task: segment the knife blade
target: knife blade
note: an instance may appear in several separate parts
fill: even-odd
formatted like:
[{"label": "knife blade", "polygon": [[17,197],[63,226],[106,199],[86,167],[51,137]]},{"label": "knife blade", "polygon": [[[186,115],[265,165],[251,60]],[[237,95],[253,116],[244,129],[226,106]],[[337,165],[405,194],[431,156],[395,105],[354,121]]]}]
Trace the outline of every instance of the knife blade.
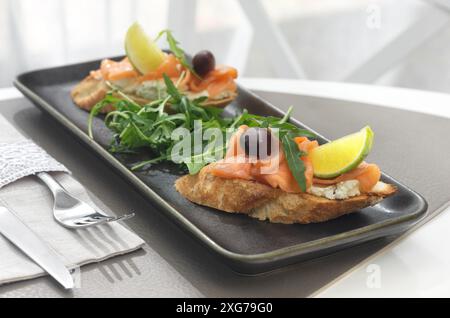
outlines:
[{"label": "knife blade", "polygon": [[74,283],[69,271],[65,266],[57,254],[44,242],[26,225],[14,214],[5,207],[0,207],[0,233],[49,274],[66,289],[70,289],[74,288]]}]

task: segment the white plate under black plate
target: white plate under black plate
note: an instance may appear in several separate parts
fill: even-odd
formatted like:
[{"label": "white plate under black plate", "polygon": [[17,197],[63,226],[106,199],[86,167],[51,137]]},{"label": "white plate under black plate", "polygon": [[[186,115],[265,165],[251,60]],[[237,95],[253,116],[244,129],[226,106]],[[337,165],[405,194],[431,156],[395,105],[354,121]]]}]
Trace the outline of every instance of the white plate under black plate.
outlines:
[{"label": "white plate under black plate", "polygon": [[[380,237],[401,233],[419,221],[426,214],[427,204],[422,196],[390,177],[383,174],[382,180],[397,186],[398,193],[376,205],[337,219],[319,224],[299,225],[273,224],[256,220],[243,215],[229,214],[191,203],[176,192],[174,188],[174,181],[182,174],[177,168],[169,164],[160,164],[145,172],[131,172],[126,166],[143,158],[127,158],[114,156],[107,151],[111,138],[111,134],[100,118],[96,118],[94,124],[95,142],[86,135],[88,113],[75,106],[70,97],[71,88],[92,70],[98,68],[100,61],[94,61],[85,63],[31,72],[20,75],[15,82],[16,87],[37,106],[54,118],[83,142],[154,204],[158,205],[161,211],[198,239],[208,248],[219,256],[235,270],[241,273],[254,274],[272,270],[279,267],[331,253],[340,249]],[[245,107],[252,113],[262,115],[283,116],[282,112],[274,106],[239,86],[239,97],[225,109],[227,113],[233,114]],[[292,122],[301,127],[308,128],[293,118]],[[325,138],[319,136],[319,143],[327,142]]]}]

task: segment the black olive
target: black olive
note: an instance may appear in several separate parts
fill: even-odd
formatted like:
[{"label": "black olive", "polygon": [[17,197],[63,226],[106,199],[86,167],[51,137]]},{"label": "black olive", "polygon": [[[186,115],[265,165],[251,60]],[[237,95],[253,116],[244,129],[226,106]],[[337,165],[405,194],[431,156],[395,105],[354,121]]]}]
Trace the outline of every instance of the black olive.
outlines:
[{"label": "black olive", "polygon": [[260,128],[250,127],[246,132],[241,135],[240,140],[240,144],[242,148],[244,148],[245,153],[247,156],[259,159],[264,159],[272,155],[272,147],[273,143],[271,131],[265,128]]},{"label": "black olive", "polygon": [[192,61],[194,70],[198,75],[203,76],[207,75],[209,72],[215,69],[215,58],[213,54],[209,51],[205,50],[198,52],[194,57]]}]

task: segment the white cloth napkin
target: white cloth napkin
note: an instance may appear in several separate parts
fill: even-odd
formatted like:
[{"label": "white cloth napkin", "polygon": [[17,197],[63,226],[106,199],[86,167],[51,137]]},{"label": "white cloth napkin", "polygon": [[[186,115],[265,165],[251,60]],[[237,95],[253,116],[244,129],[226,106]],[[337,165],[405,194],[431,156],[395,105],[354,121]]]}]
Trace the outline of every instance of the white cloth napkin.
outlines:
[{"label": "white cloth napkin", "polygon": [[63,172],[70,173],[66,167],[54,159],[31,140],[22,140],[14,142],[0,142],[0,188],[15,181],[27,176],[33,175],[39,172]]},{"label": "white cloth napkin", "polygon": [[[0,206],[5,206],[14,213],[26,224],[44,241],[58,253],[67,266],[71,268],[101,261],[115,256],[120,255],[139,249],[144,245],[144,241],[135,234],[120,224],[116,223],[107,224],[92,228],[80,230],[70,230],[61,226],[54,221],[52,214],[53,199],[48,189],[34,176],[28,176],[3,186],[0,190]],[[45,275],[43,270],[8,241],[0,234],[0,285],[2,284],[34,278]],[[59,172],[52,174],[71,194],[95,207],[84,187],[67,173]],[[26,140],[7,120],[0,115],[0,143],[16,143]],[[66,169],[61,165],[62,170]]]}]

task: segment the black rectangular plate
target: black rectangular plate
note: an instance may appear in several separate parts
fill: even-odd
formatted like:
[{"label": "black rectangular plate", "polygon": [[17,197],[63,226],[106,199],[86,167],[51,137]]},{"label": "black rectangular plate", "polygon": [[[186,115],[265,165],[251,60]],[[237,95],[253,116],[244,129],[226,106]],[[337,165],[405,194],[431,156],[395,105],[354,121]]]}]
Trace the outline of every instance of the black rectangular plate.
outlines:
[{"label": "black rectangular plate", "polygon": [[[248,274],[266,272],[282,266],[324,255],[366,241],[403,232],[425,216],[427,209],[427,204],[423,197],[387,175],[382,175],[382,180],[397,186],[398,193],[377,205],[337,219],[319,224],[295,225],[272,224],[255,220],[244,215],[229,214],[191,203],[176,192],[174,182],[181,174],[178,169],[169,164],[158,165],[145,172],[132,172],[126,167],[138,158],[126,158],[114,156],[107,151],[111,138],[111,134],[100,118],[96,118],[94,124],[95,142],[86,135],[88,113],[75,106],[70,97],[70,91],[74,85],[87,75],[89,71],[98,68],[100,60],[85,63],[31,72],[20,75],[15,82],[16,87],[37,106],[59,122],[93,151],[162,211],[189,233],[193,235],[207,247],[218,255],[237,272]],[[239,96],[225,111],[232,114],[240,111],[244,106],[252,113],[262,115],[283,116],[281,111],[244,88],[239,86]],[[293,118],[292,122],[301,127],[310,129]],[[326,142],[326,139],[318,134],[320,143]]]}]

